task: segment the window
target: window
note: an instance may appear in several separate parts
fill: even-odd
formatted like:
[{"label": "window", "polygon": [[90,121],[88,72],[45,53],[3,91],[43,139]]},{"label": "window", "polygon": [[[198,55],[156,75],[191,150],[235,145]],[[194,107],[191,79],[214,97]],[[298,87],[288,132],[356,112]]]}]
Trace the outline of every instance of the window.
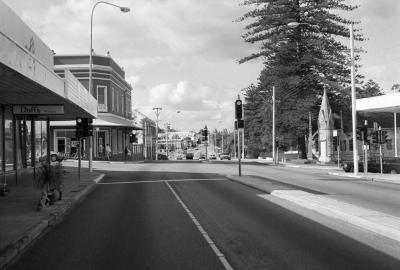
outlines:
[{"label": "window", "polygon": [[353,140],[349,140],[349,151],[353,151]]},{"label": "window", "polygon": [[98,110],[100,112],[107,112],[107,87],[105,86],[97,86],[97,92]]},{"label": "window", "polygon": [[111,96],[112,100],[112,111],[116,110],[115,109],[115,96],[114,98],[115,94],[115,91],[113,87],[112,90]]},{"label": "window", "polygon": [[119,95],[120,94],[116,93],[116,111],[119,112]]}]

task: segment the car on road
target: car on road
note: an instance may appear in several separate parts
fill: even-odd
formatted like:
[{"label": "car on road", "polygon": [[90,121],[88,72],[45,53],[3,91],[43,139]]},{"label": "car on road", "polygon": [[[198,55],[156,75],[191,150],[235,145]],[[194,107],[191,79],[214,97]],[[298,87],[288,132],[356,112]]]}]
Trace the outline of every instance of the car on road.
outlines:
[{"label": "car on road", "polygon": [[191,153],[187,153],[186,155],[186,159],[189,160],[193,160],[194,154],[190,152]]},{"label": "car on road", "polygon": [[199,160],[206,160],[206,156],[204,155],[200,155],[199,158]]},{"label": "car on road", "polygon": [[210,160],[216,160],[217,158],[215,154],[210,154]]},{"label": "car on road", "polygon": [[[382,161],[382,169],[383,173],[387,173],[396,174],[400,173],[400,158],[384,158]],[[377,160],[369,160],[368,163],[368,172],[373,172],[377,173],[380,172],[380,163],[379,159]],[[354,170],[354,163],[351,161],[346,161],[342,162],[342,167],[345,172],[353,172]],[[359,172],[362,172],[364,169],[364,164],[363,162],[359,162]]]},{"label": "car on road", "polygon": [[220,160],[231,160],[230,154],[228,153],[222,153],[220,156]]}]

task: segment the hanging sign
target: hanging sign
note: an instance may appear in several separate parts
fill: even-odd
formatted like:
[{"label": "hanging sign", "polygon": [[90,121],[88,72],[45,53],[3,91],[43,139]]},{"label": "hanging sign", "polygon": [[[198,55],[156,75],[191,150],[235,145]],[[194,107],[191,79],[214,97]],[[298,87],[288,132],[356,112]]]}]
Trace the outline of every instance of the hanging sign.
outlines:
[{"label": "hanging sign", "polygon": [[14,114],[25,115],[41,115],[60,114],[64,114],[64,105],[13,105],[13,112]]}]

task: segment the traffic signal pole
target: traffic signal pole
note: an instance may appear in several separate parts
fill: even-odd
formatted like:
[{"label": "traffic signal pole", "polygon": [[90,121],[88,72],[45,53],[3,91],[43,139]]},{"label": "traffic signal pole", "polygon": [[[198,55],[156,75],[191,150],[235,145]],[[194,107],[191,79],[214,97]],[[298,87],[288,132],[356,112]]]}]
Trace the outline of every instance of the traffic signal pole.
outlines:
[{"label": "traffic signal pole", "polygon": [[238,148],[238,162],[239,176],[241,176],[241,151],[240,132],[241,134],[240,130],[239,126],[240,126],[239,122],[244,121],[242,120],[243,116],[243,105],[241,100],[240,99],[240,95],[238,95],[238,99],[235,102],[235,117],[237,121],[237,125],[236,125],[238,138],[237,142]]}]

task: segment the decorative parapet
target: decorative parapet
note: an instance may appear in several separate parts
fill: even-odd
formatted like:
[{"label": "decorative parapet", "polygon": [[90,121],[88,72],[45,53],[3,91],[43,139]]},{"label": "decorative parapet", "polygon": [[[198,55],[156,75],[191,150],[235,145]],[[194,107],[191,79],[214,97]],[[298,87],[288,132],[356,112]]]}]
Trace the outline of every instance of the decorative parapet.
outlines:
[{"label": "decorative parapet", "polygon": [[80,107],[93,116],[97,119],[97,101],[80,82],[68,69],[64,69],[65,94],[65,98]]}]

